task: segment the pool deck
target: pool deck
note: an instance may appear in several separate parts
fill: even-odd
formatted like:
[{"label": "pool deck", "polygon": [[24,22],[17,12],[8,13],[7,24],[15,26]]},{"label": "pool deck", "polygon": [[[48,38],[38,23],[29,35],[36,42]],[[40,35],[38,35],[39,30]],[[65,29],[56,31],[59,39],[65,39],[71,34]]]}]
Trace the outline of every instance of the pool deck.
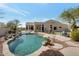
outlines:
[{"label": "pool deck", "polygon": [[0,37],[0,56],[3,56],[3,42],[5,42],[5,41],[4,37]]},{"label": "pool deck", "polygon": [[13,39],[10,39],[6,41],[3,43],[3,52],[4,56],[13,56],[15,55],[10,52],[10,51],[7,43],[11,40]]},{"label": "pool deck", "polygon": [[39,53],[43,53],[41,52],[48,50],[50,48],[46,47],[42,46],[42,47],[38,49],[38,50],[33,53],[28,55],[29,56],[37,56],[41,54]]},{"label": "pool deck", "polygon": [[[59,50],[61,53],[63,53],[63,55],[65,55],[65,56],[79,56],[79,52],[78,51],[79,51],[79,42],[75,42],[71,40],[71,38],[65,37],[64,36],[60,36],[60,35],[47,34],[47,33],[38,32],[39,35],[43,36],[43,37],[47,37],[48,38],[49,37],[50,39],[53,40],[53,38],[55,38],[55,42],[60,44],[63,45],[63,48],[61,49],[58,48],[59,46],[57,46],[55,48],[53,46],[52,49],[56,49],[56,50]],[[12,39],[10,39],[8,40],[3,43],[3,54],[4,54],[4,56],[14,56],[15,55],[10,52],[7,44],[8,41],[12,40]],[[38,56],[42,51],[46,51],[47,49],[50,49],[48,47],[43,46],[33,53],[25,56]],[[57,48],[56,48],[57,47]]]}]

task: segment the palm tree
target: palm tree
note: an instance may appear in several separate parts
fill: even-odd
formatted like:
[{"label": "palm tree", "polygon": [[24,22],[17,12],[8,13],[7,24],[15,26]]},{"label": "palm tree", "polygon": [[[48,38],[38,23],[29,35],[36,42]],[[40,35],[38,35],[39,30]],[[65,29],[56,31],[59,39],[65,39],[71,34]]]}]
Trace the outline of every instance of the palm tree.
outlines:
[{"label": "palm tree", "polygon": [[61,13],[60,18],[61,18],[71,24],[71,28],[72,30],[70,34],[72,35],[70,35],[73,40],[78,41],[79,41],[79,32],[78,28],[76,24],[77,24],[77,20],[79,19],[79,7],[75,8],[72,8],[65,11]]},{"label": "palm tree", "polygon": [[[71,28],[73,32],[73,30],[77,28],[77,26],[76,26],[76,21],[78,17],[77,12],[79,12],[78,10],[76,11],[76,9],[73,8],[69,9],[61,13],[60,18],[62,18],[63,20],[67,21],[69,24],[71,24]],[[76,13],[75,13],[76,12]]]}]

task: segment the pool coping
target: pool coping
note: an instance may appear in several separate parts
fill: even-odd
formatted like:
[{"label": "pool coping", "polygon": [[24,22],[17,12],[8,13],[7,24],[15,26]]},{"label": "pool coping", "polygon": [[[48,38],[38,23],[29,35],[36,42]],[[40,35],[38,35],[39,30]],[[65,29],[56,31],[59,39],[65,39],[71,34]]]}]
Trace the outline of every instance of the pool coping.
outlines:
[{"label": "pool coping", "polygon": [[12,38],[8,40],[3,43],[3,52],[4,56],[16,56],[10,52],[9,48],[7,43],[12,40],[14,39]]}]

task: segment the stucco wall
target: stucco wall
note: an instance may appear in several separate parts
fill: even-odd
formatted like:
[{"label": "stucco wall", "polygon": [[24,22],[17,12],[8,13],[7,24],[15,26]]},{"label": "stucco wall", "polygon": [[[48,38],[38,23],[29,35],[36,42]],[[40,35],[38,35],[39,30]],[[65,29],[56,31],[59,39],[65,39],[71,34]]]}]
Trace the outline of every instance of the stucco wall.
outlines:
[{"label": "stucco wall", "polygon": [[[34,31],[38,31],[36,32],[40,31],[38,32],[42,31],[41,26],[44,25],[44,32],[50,32],[50,25],[52,25],[52,31],[65,31],[63,30],[68,29],[68,26],[57,21],[49,20],[50,21],[42,22],[36,22],[26,24],[29,26],[29,25],[33,25],[34,27]],[[56,27],[56,30],[54,30],[54,27]],[[60,29],[60,27],[61,27],[61,28]]]},{"label": "stucco wall", "polygon": [[[50,31],[50,25],[52,25],[52,31],[62,31],[69,28],[68,27],[68,26],[64,24],[57,22],[51,22],[49,21],[44,24],[46,30],[49,31]],[[58,29],[54,30],[54,28],[55,27]],[[61,28],[60,29],[60,27],[61,27]]]}]

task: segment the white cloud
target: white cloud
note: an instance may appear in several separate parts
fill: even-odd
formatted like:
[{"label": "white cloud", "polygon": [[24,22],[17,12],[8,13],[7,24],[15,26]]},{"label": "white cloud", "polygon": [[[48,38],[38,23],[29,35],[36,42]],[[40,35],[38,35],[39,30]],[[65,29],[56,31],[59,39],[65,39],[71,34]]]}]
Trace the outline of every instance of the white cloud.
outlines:
[{"label": "white cloud", "polygon": [[10,12],[13,12],[20,15],[25,16],[28,14],[30,14],[30,12],[28,11],[20,10],[22,9],[18,10],[17,9],[7,6],[9,5],[4,4],[0,4],[0,7],[5,9],[6,10]]}]

